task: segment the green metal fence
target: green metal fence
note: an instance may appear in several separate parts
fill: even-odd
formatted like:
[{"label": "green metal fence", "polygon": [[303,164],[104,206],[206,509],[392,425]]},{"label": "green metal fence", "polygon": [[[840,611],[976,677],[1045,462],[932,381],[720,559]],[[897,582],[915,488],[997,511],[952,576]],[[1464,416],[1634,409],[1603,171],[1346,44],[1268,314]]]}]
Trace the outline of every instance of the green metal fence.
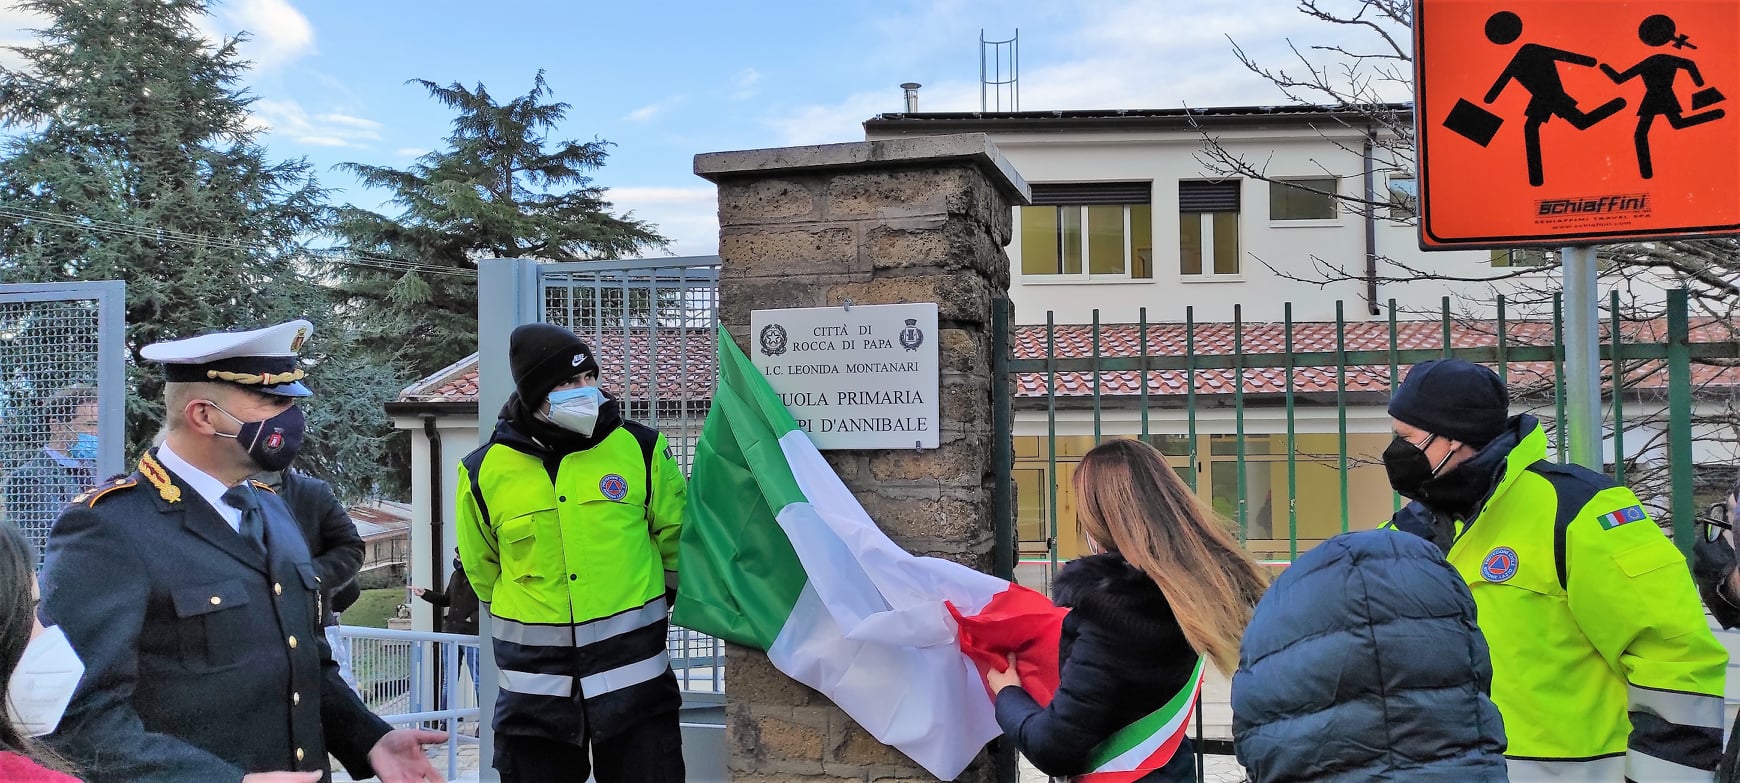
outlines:
[{"label": "green metal fence", "polygon": [[[1097,309],[1090,325],[1058,325],[1049,313],[1044,326],[1015,326],[1016,341],[1006,368],[1013,384],[1016,429],[1045,432],[1021,460],[1004,455],[1010,473],[1020,464],[1043,469],[1044,488],[1024,487],[1021,494],[1041,506],[1042,534],[1023,533],[1023,553],[1055,568],[1059,555],[1059,526],[1069,490],[1058,471],[1073,468],[1061,451],[1060,421],[1085,430],[1082,416],[1091,416],[1091,443],[1110,437],[1132,437],[1170,445],[1187,483],[1197,492],[1206,469],[1234,468],[1234,474],[1210,473],[1222,511],[1244,542],[1252,539],[1251,444],[1284,435],[1285,503],[1269,502],[1267,520],[1272,562],[1285,563],[1326,535],[1377,525],[1385,519],[1350,516],[1354,504],[1372,505],[1372,454],[1350,453],[1349,408],[1360,410],[1367,443],[1377,443],[1374,419],[1410,365],[1451,355],[1493,366],[1513,391],[1513,413],[1528,409],[1541,419],[1560,462],[1566,460],[1563,433],[1565,362],[1558,297],[1553,298],[1551,319],[1519,318],[1501,297],[1490,319],[1453,318],[1448,296],[1437,319],[1398,321],[1393,300],[1388,321],[1348,323],[1338,301],[1334,323],[1295,324],[1291,303],[1281,306],[1279,322],[1247,322],[1245,309],[1236,307],[1231,325],[1198,323],[1189,307],[1182,322],[1151,322],[1145,307],[1135,324],[1101,324]],[[1631,482],[1684,549],[1690,545],[1697,505],[1694,436],[1711,428],[1732,427],[1733,391],[1740,386],[1740,347],[1733,325],[1712,318],[1693,323],[1685,290],[1675,290],[1652,317],[1628,318],[1613,292],[1601,350],[1609,464],[1600,467],[1622,482]],[[1301,537],[1301,463],[1335,467],[1340,518],[1316,521],[1317,535]],[[1335,453],[1301,453],[1301,413],[1324,428],[1328,406],[1335,407]],[[1216,413],[1211,449],[1231,447],[1208,464],[1202,455],[1204,413]],[[1269,495],[1281,484],[1271,472],[1283,462],[1265,445]],[[1270,423],[1268,432],[1252,433],[1246,420],[1259,409]],[[1385,483],[1378,490],[1385,515],[1401,505]],[[1322,493],[1320,469],[1306,485]],[[1277,409],[1284,414],[1284,427],[1274,427]],[[1109,426],[1108,413],[1118,413],[1119,426]]]}]

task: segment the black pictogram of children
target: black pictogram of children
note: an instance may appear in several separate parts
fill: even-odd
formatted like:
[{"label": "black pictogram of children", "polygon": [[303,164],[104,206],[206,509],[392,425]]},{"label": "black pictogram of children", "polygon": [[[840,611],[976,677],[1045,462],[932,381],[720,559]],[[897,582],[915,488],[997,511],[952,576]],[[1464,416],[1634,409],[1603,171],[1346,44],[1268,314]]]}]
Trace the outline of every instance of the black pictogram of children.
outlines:
[{"label": "black pictogram of children", "polygon": [[[1641,78],[1645,88],[1645,93],[1638,107],[1638,123],[1634,136],[1641,177],[1647,179],[1654,177],[1648,135],[1656,116],[1665,117],[1672,129],[1681,130],[1722,118],[1726,112],[1720,108],[1685,116],[1673,84],[1680,70],[1686,71],[1696,87],[1705,87],[1705,82],[1695,63],[1690,59],[1672,54],[1664,53],[1650,56],[1623,72],[1618,72],[1605,63],[1600,65],[1601,71],[1616,83],[1621,84],[1634,78]],[[1659,47],[1672,43],[1676,49],[1696,49],[1685,35],[1677,34],[1675,22],[1669,16],[1657,14],[1644,19],[1638,30],[1639,39],[1648,46]],[[1692,110],[1697,111],[1722,100],[1722,95],[1715,87],[1708,87],[1692,95]]]},{"label": "black pictogram of children", "polygon": [[[1482,100],[1491,105],[1513,81],[1529,93],[1530,100],[1525,109],[1523,132],[1530,185],[1540,187],[1545,181],[1540,128],[1557,116],[1579,131],[1588,129],[1625,108],[1627,100],[1618,96],[1585,113],[1566,89],[1560,77],[1559,63],[1590,68],[1599,64],[1600,70],[1617,84],[1641,77],[1646,91],[1637,108],[1639,121],[1635,136],[1640,172],[1645,179],[1654,176],[1647,136],[1656,117],[1666,117],[1671,127],[1681,129],[1723,118],[1724,112],[1719,109],[1686,116],[1673,89],[1679,71],[1687,71],[1696,86],[1704,87],[1703,78],[1692,59],[1671,54],[1657,54],[1620,73],[1595,57],[1535,43],[1522,43]],[[1464,99],[1459,101],[1443,122],[1445,127],[1483,146],[1489,145],[1504,119]],[[1639,39],[1655,48],[1672,43],[1676,49],[1695,49],[1668,16],[1657,14],[1646,18],[1639,29]],[[1523,21],[1517,13],[1502,10],[1489,16],[1483,31],[1492,44],[1507,46],[1522,38]],[[1692,110],[1696,112],[1724,99],[1720,92],[1711,87],[1692,95]]]}]

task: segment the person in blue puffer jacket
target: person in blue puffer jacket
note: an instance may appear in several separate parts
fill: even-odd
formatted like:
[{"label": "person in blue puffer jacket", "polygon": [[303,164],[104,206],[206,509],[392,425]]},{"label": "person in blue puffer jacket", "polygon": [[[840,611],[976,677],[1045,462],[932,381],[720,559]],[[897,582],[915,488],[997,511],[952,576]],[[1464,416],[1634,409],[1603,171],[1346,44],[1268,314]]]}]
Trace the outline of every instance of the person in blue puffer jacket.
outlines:
[{"label": "person in blue puffer jacket", "polygon": [[1385,781],[1479,783],[1507,780],[1504,724],[1490,697],[1492,670],[1487,644],[1476,623],[1475,605],[1469,589],[1435,546],[1418,537],[1396,531],[1376,530],[1341,535],[1300,556],[1273,584],[1257,607],[1241,644],[1239,667],[1232,681],[1235,752],[1254,783]]}]

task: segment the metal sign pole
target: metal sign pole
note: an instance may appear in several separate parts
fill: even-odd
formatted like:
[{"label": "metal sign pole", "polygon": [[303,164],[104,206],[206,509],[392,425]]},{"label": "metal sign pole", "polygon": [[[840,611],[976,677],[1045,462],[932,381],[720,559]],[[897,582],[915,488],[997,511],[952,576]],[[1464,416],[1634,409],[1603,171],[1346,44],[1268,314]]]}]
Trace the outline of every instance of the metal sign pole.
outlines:
[{"label": "metal sign pole", "polygon": [[1570,461],[1597,471],[1604,471],[1600,360],[1599,299],[1597,287],[1596,248],[1587,246],[1563,248],[1561,256],[1565,299],[1563,332],[1565,337],[1566,421],[1561,423],[1560,437],[1568,437]]}]

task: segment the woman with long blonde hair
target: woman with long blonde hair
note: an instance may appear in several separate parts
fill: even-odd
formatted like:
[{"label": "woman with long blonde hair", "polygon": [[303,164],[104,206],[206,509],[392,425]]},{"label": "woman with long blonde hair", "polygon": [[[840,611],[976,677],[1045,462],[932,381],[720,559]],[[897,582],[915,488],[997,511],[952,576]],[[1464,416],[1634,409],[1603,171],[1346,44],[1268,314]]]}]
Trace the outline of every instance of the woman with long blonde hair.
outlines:
[{"label": "woman with long blonde hair", "polygon": [[1064,621],[1059,653],[1060,683],[1051,703],[1042,708],[1020,685],[1011,655],[1009,671],[990,673],[999,723],[1033,765],[1049,775],[1093,782],[1100,774],[1141,783],[1194,780],[1194,758],[1184,732],[1206,662],[1230,676],[1237,666],[1241,635],[1267,583],[1267,574],[1240,546],[1221,521],[1201,505],[1156,448],[1136,440],[1116,440],[1099,445],[1084,456],[1073,477],[1076,515],[1095,554],[1071,562],[1057,576],[1052,594],[1056,604],[1072,608]]}]

